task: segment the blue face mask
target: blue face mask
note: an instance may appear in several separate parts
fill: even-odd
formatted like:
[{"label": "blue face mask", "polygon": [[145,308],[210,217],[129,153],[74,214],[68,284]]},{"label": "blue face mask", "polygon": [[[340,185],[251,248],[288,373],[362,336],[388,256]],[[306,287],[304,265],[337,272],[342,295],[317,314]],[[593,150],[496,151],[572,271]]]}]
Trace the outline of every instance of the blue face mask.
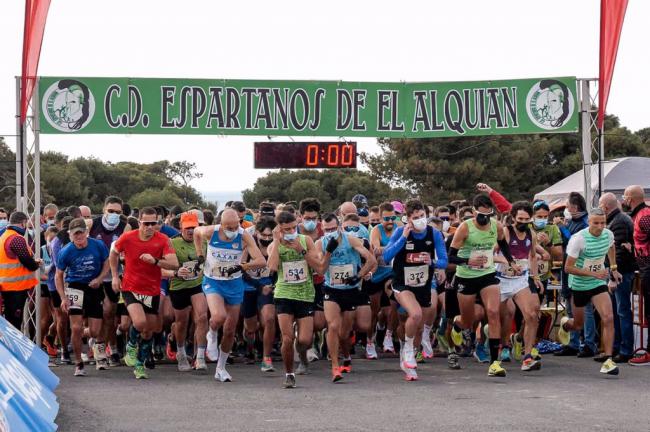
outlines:
[{"label": "blue face mask", "polygon": [[546,226],[548,222],[547,219],[541,218],[542,219],[535,218],[533,222],[535,228],[540,229],[544,229]]},{"label": "blue face mask", "polygon": [[310,231],[310,232],[315,230],[317,226],[317,222],[313,220],[308,220],[303,222],[303,227],[304,225],[305,230]]},{"label": "blue face mask", "polygon": [[119,224],[120,220],[120,215],[116,213],[107,213],[105,217],[105,219],[106,223],[110,226],[116,226]]},{"label": "blue face mask", "polygon": [[0,220],[0,229],[5,229],[8,225],[8,220],[4,219],[2,220]]},{"label": "blue face mask", "polygon": [[330,232],[325,234],[324,237],[325,239],[330,240],[334,239],[338,237],[338,231],[333,231],[335,232]]},{"label": "blue face mask", "polygon": [[298,236],[297,232],[296,232],[288,234],[286,232],[283,237],[285,241],[290,242],[295,240],[299,237]]}]

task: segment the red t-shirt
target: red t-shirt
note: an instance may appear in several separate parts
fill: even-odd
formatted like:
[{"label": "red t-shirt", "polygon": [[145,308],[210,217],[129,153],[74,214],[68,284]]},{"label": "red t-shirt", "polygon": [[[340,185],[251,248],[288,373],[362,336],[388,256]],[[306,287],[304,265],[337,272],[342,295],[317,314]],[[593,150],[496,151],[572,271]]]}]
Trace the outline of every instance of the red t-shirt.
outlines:
[{"label": "red t-shirt", "polygon": [[142,241],[139,237],[139,230],[134,230],[121,235],[115,244],[115,249],[120,253],[124,252],[125,263],[122,284],[122,290],[150,296],[160,295],[161,273],[161,268],[155,265],[143,261],[139,258],[142,254],[147,253],[157,259],[161,259],[166,255],[176,253],[171,245],[169,239],[166,235],[156,232],[150,240],[146,241]]}]

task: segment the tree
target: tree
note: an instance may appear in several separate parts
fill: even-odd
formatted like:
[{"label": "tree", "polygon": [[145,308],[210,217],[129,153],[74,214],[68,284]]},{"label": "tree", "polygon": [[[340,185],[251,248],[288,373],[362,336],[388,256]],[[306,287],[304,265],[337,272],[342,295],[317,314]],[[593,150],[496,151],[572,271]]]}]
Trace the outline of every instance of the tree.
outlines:
[{"label": "tree", "polygon": [[132,207],[143,208],[141,207],[162,205],[167,207],[178,206],[183,207],[183,200],[170,188],[168,187],[162,190],[158,189],[147,189],[133,196],[129,200],[129,202]]},{"label": "tree", "polygon": [[189,204],[188,192],[190,191],[189,184],[192,180],[202,178],[203,174],[197,171],[196,163],[185,161],[178,161],[167,166],[165,171],[171,180],[176,182],[182,186],[182,190],[184,194],[184,198],[185,204]]}]

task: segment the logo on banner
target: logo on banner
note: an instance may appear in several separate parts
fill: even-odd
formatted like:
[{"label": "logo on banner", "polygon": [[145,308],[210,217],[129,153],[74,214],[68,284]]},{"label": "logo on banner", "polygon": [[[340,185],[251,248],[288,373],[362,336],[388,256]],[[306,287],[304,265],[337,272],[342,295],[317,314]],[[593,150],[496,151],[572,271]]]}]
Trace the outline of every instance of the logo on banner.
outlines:
[{"label": "logo on banner", "polygon": [[574,97],[568,86],[559,80],[551,79],[546,79],[538,82],[532,87],[528,93],[526,101],[526,110],[529,117],[534,124],[541,128],[549,130],[558,129],[568,123],[574,113],[575,108]]},{"label": "logo on banner", "polygon": [[42,110],[45,118],[51,126],[60,131],[65,132],[75,132],[80,130],[87,126],[92,119],[95,111],[95,99],[88,87],[83,83],[77,80],[71,79],[63,79],[52,84],[43,95]]}]

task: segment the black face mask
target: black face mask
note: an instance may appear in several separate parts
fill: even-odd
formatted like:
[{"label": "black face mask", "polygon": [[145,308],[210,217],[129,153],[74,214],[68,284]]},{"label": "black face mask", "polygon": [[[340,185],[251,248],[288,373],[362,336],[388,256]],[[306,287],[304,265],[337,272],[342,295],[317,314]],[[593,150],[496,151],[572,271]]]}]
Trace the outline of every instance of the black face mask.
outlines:
[{"label": "black face mask", "polygon": [[490,223],[490,217],[489,215],[481,214],[479,213],[476,217],[476,221],[479,225],[484,226]]},{"label": "black face mask", "polygon": [[267,240],[259,239],[259,241],[260,245],[264,247],[268,247],[272,242],[274,240]]},{"label": "black face mask", "polygon": [[369,224],[367,223],[363,223],[361,224],[367,228],[365,229],[369,228]]},{"label": "black face mask", "polygon": [[369,223],[370,227],[374,228],[376,226],[380,224],[374,223],[370,223],[370,225]]},{"label": "black face mask", "polygon": [[529,223],[517,223],[516,225],[516,229],[521,232],[525,232],[528,228]]},{"label": "black face mask", "polygon": [[623,211],[627,213],[631,212],[632,209],[630,205],[625,203],[622,203],[621,206]]}]

